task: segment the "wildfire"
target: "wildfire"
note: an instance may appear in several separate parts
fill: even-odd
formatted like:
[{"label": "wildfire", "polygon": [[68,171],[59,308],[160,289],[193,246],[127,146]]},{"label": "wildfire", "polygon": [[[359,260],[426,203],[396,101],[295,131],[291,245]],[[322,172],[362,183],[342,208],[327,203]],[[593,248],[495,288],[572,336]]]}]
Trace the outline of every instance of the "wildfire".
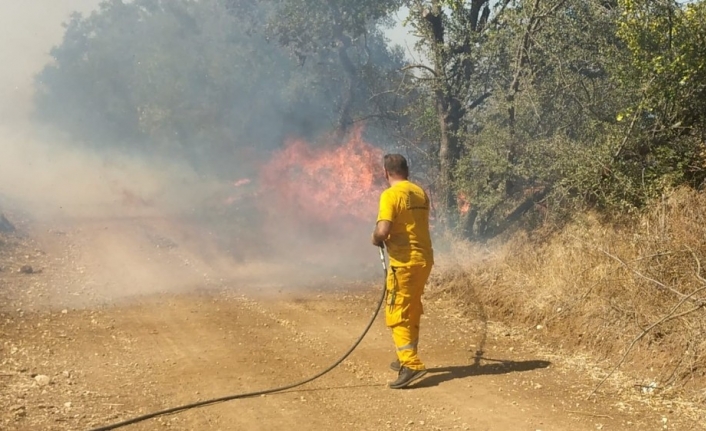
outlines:
[{"label": "wildfire", "polygon": [[471,205],[470,201],[465,194],[461,193],[457,193],[457,199],[458,209],[461,215],[463,215],[467,214],[470,209]]},{"label": "wildfire", "polygon": [[307,142],[300,140],[291,140],[263,166],[260,177],[261,185],[260,199],[263,199],[269,213],[305,221],[343,224],[353,222],[374,222],[377,209],[377,201],[382,185],[381,163],[382,151],[361,139],[362,129],[356,129],[344,144],[336,147],[330,146],[317,149],[311,147]]}]

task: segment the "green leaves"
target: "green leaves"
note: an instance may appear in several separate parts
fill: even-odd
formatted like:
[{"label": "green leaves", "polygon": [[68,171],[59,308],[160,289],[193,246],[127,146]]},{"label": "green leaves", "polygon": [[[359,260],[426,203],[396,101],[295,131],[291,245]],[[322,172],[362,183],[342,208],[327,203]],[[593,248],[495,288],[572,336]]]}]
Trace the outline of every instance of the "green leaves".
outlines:
[{"label": "green leaves", "polygon": [[[308,30],[333,28],[330,10],[325,13],[315,8],[327,4],[352,7],[341,11],[344,27],[354,41],[350,52],[352,64],[360,69],[360,85],[354,89],[361,95],[359,104],[350,106],[351,117],[371,112],[361,103],[370,96],[366,78],[382,86],[386,74],[399,67],[399,58],[388,50],[373,23],[384,11],[378,2],[368,2],[368,10],[353,2],[290,2],[281,6],[302,12],[288,16],[272,2],[243,0],[136,0],[132,2],[104,1],[97,12],[87,17],[76,15],[69,20],[63,42],[52,50],[54,62],[46,67],[37,78],[37,114],[39,118],[69,132],[74,140],[94,148],[119,148],[167,157],[185,158],[198,168],[227,175],[237,168],[250,169],[254,164],[242,156],[245,152],[265,153],[278,146],[290,135],[307,138],[329,131],[337,121],[345,93],[342,81],[343,67],[336,51],[325,48],[337,42],[333,39],[325,40],[315,33],[308,33],[321,42],[321,49],[304,64],[286,48],[275,42],[265,28],[278,16],[283,19],[282,25],[290,29],[299,26],[303,37]],[[322,18],[317,22],[309,21],[312,16]]]},{"label": "green leaves", "polygon": [[706,4],[702,1],[684,4],[669,1],[621,0],[617,34],[626,48],[626,55],[623,65],[616,69],[616,78],[627,91],[638,97],[626,98],[618,118],[624,125],[631,124],[631,131],[622,142],[621,165],[642,184],[645,191],[642,201],[662,192],[662,188],[683,184],[699,185],[705,177],[700,150],[706,128],[706,51]]},{"label": "green leaves", "polygon": [[339,44],[352,43],[364,36],[371,30],[371,25],[386,19],[404,3],[402,0],[384,0],[380,1],[368,0],[353,1],[345,0],[277,0],[278,7],[275,17],[269,24],[270,28],[279,40],[282,45],[289,47],[301,55],[307,55],[331,48]]},{"label": "green leaves", "polygon": [[[706,178],[706,4],[703,0],[684,4],[666,0],[520,0],[509,2],[442,0],[277,0],[137,0],[130,2],[104,1],[97,13],[87,17],[73,16],[67,25],[64,41],[51,52],[55,60],[38,77],[37,115],[96,148],[115,147],[187,158],[197,165],[227,173],[245,161],[244,152],[265,153],[291,134],[309,138],[334,128],[342,131],[363,121],[379,143],[403,142],[445,208],[455,213],[455,192],[472,199],[466,231],[478,235],[497,234],[510,219],[542,198],[544,208],[575,208],[582,205],[617,211],[636,211],[665,188],[680,184],[700,185]],[[423,56],[417,64],[405,66],[402,52],[387,46],[381,31],[401,5],[409,6],[408,26],[420,37],[418,46]]]},{"label": "green leaves", "polygon": [[703,1],[682,5],[666,0],[654,1],[638,0],[620,0],[622,9],[618,34],[627,46],[631,54],[630,61],[631,69],[625,69],[623,79],[644,85],[648,83],[646,105],[660,120],[669,123],[680,121],[687,127],[699,122],[701,128],[706,124],[703,120],[706,105],[703,101],[706,73],[706,5]]}]

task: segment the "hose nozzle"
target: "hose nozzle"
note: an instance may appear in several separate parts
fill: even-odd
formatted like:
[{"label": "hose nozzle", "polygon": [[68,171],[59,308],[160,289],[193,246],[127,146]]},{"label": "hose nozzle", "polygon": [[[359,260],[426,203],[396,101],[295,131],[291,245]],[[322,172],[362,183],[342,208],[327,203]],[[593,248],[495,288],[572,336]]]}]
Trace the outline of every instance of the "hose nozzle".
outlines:
[{"label": "hose nozzle", "polygon": [[387,273],[387,267],[385,257],[385,251],[384,246],[380,245],[379,248],[380,257],[382,266],[385,273],[386,275]]}]

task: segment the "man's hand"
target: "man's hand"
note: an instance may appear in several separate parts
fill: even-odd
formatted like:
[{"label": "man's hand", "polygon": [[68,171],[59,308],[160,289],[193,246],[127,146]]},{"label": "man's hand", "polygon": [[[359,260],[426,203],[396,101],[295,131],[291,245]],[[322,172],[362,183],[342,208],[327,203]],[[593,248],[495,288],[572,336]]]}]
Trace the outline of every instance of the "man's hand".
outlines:
[{"label": "man's hand", "polygon": [[392,224],[390,221],[382,220],[377,223],[374,231],[372,235],[372,244],[378,247],[383,245],[385,240],[387,239],[390,233]]}]

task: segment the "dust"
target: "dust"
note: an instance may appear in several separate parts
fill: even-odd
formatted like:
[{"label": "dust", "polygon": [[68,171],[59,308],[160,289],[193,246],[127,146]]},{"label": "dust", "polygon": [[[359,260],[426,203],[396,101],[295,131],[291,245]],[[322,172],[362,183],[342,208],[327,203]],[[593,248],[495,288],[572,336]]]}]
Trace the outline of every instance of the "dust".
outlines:
[{"label": "dust", "polygon": [[[6,127],[0,129],[0,192],[5,198],[21,206],[35,218],[45,220],[55,218],[67,219],[81,218],[154,216],[180,210],[196,195],[187,189],[199,179],[186,166],[150,165],[139,159],[114,154],[108,158],[75,149],[58,141],[50,143],[37,141],[32,131],[13,130]],[[169,190],[183,185],[184,199],[180,203]]]},{"label": "dust", "polygon": [[[60,131],[32,122],[35,76],[51,61],[50,50],[62,42],[63,26],[73,12],[89,13],[99,5],[99,0],[60,0],[35,8],[8,2],[0,2],[0,55],[4,59],[0,77],[0,211],[9,211],[36,236],[37,244],[27,245],[26,256],[35,256],[34,248],[53,248],[54,255],[34,264],[48,269],[43,276],[53,276],[54,291],[46,296],[58,304],[109,302],[138,295],[215,287],[286,289],[313,285],[338,287],[346,284],[346,280],[380,278],[377,250],[368,243],[375,215],[371,210],[369,220],[339,226],[334,215],[326,222],[316,219],[317,208],[309,208],[293,223],[290,203],[272,201],[271,191],[261,190],[257,178],[248,178],[234,166],[229,180],[196,171],[188,162],[130,153],[115,148],[96,150],[87,145],[78,145]],[[337,199],[336,187],[324,178],[312,178],[312,184],[327,184],[332,199]],[[251,172],[258,168],[246,162]],[[33,260],[22,255],[17,260]],[[66,235],[55,237],[57,231]]]},{"label": "dust", "polygon": [[88,13],[97,7],[101,0],[53,0],[48,2],[37,0],[31,0],[26,2],[0,1],[0,57],[2,65],[0,69],[0,121],[11,124],[24,121],[31,111],[34,91],[34,77],[50,60],[49,53],[52,47],[60,42],[64,33],[63,24],[73,12]]},{"label": "dust", "polygon": [[229,287],[278,290],[317,285],[336,287],[345,285],[345,280],[365,280],[379,276],[377,253],[368,240],[370,227],[364,224],[348,225],[344,229],[299,218],[292,223],[286,213],[272,207],[266,219],[262,217],[262,204],[268,197],[245,193],[238,197],[239,188],[230,183],[202,177],[185,165],[116,154],[109,156],[80,150],[58,141],[53,143],[39,142],[33,132],[10,132],[5,127],[0,152],[0,202],[27,215],[32,225],[41,226],[47,231],[73,232],[72,242],[78,251],[66,263],[92,273],[89,283],[100,302],[116,301],[121,298],[163,292],[182,292],[189,289]]}]

